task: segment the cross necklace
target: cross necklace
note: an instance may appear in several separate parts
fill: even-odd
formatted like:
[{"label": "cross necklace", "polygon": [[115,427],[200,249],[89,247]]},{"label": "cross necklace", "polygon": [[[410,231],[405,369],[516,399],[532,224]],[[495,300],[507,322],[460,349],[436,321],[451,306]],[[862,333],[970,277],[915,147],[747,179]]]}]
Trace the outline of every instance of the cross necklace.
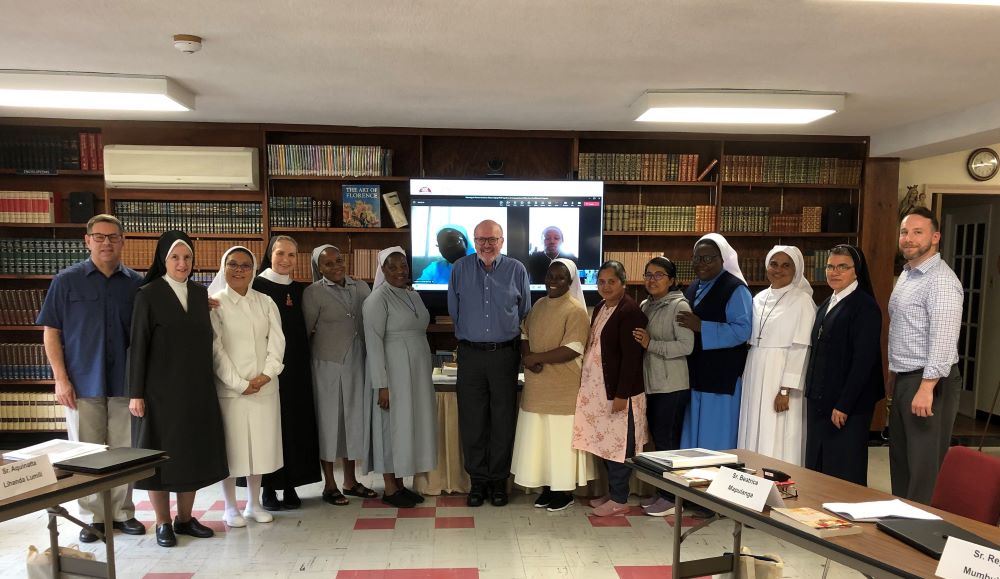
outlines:
[{"label": "cross necklace", "polygon": [[781,300],[790,292],[786,292],[782,294],[771,308],[770,311],[767,311],[767,303],[771,298],[773,291],[769,288],[767,297],[761,310],[760,321],[757,338],[756,339],[758,348],[763,335],[764,327],[771,315],[780,303]]}]

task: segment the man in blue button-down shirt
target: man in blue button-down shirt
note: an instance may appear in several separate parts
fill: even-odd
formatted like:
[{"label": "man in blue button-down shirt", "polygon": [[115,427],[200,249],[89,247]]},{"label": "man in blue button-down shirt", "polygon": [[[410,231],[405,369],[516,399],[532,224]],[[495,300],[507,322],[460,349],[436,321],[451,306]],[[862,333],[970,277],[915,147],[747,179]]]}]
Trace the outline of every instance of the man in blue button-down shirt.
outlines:
[{"label": "man in blue button-down shirt", "polygon": [[[126,360],[133,304],[142,276],[121,263],[124,235],[120,221],[111,215],[97,215],[88,222],[84,240],[91,254],[89,259],[65,269],[53,279],[36,323],[44,327],[44,347],[54,374],[56,400],[66,408],[67,431],[71,440],[103,444],[115,447],[131,447],[131,435],[126,382]],[[142,535],[146,528],[135,519],[130,485],[123,485],[112,490],[110,510],[114,528],[130,534]],[[79,500],[82,512],[91,514],[96,527],[104,532],[106,509],[99,493]],[[93,542],[99,538],[87,529],[81,529],[80,541]]]},{"label": "man in blue button-down shirt", "polygon": [[489,219],[478,224],[473,232],[476,254],[465,256],[454,263],[448,290],[448,307],[459,343],[458,352],[457,396],[460,433],[465,465],[473,485],[467,499],[468,506],[481,506],[487,493],[495,507],[507,504],[506,483],[509,478],[516,417],[516,391],[520,357],[520,324],[530,308],[530,288],[526,268],[517,260],[501,255],[504,240],[502,226]]}]

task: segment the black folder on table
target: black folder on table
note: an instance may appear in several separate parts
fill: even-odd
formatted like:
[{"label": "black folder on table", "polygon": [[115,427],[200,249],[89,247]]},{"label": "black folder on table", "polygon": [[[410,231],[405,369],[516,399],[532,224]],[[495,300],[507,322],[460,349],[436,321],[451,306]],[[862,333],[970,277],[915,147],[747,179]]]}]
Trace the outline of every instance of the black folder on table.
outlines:
[{"label": "black folder on table", "polygon": [[1000,550],[999,546],[955,525],[943,520],[930,520],[886,518],[876,521],[877,528],[910,545],[936,559],[940,559],[948,537],[953,537],[986,547]]},{"label": "black folder on table", "polygon": [[165,455],[165,451],[137,448],[121,447],[69,459],[54,464],[53,466],[64,470],[92,474],[99,474],[157,459]]}]

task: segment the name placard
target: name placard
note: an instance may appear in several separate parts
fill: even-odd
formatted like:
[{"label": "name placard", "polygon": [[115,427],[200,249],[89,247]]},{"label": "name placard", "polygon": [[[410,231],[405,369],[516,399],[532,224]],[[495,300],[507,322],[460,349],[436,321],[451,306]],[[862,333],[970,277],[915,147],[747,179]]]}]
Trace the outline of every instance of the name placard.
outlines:
[{"label": "name placard", "polygon": [[0,465],[0,499],[5,499],[52,484],[57,482],[54,470],[47,454],[39,457]]},{"label": "name placard", "polygon": [[718,475],[706,490],[707,493],[727,501],[758,512],[762,512],[765,505],[772,506],[785,506],[773,481],[726,467],[721,467]]},{"label": "name placard", "polygon": [[940,560],[935,572],[936,576],[946,579],[1000,578],[1000,551],[981,546],[955,537],[948,537]]}]

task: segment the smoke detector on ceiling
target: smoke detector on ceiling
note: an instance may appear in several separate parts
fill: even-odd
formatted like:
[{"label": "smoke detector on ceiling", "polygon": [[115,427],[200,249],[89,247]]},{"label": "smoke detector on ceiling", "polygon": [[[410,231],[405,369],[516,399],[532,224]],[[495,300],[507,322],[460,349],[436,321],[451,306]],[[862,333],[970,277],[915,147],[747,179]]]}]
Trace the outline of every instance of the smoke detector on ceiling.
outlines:
[{"label": "smoke detector on ceiling", "polygon": [[176,49],[186,54],[192,54],[201,50],[202,46],[202,38],[198,36],[186,34],[177,34],[173,36],[173,44]]}]

